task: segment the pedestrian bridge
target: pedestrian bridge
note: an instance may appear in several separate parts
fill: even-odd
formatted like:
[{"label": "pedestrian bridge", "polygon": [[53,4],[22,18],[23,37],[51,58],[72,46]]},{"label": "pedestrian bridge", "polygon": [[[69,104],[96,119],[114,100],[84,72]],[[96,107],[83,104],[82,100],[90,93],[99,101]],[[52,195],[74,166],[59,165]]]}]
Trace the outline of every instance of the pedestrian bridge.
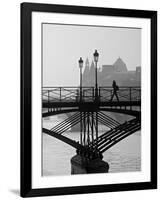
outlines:
[{"label": "pedestrian bridge", "polygon": [[[42,117],[44,118],[50,116],[66,113],[71,113],[71,115],[60,123],[49,130],[45,128],[42,129],[43,132],[64,142],[70,145],[76,149],[78,154],[82,155],[90,159],[93,159],[98,157],[102,158],[102,154],[111,147],[130,135],[141,129],[141,91],[140,87],[120,87],[118,91],[114,93],[113,87],[101,87],[97,88],[93,87],[42,87],[42,104],[43,110]],[[75,141],[63,135],[68,130],[72,127],[78,125],[79,123],[80,139],[79,141]],[[118,122],[110,116],[109,116],[107,112],[111,112],[120,113],[124,114],[131,115],[131,119],[122,123]],[[99,130],[99,123],[107,127],[107,131],[100,135]]]},{"label": "pedestrian bridge", "polygon": [[[120,87],[118,91],[117,92],[118,99],[114,96],[113,100],[112,98],[113,94],[113,88],[111,87],[99,87],[96,93],[96,91],[95,87],[81,87],[83,88],[77,87],[43,87],[42,92],[42,102],[44,110],[43,115],[43,117],[51,116],[51,115],[64,113],[82,110],[91,110],[95,111],[96,109],[98,110],[114,112],[122,113],[127,114],[134,115],[134,116],[140,113],[141,105],[141,91],[140,87]],[[96,95],[97,92],[97,97]]]}]

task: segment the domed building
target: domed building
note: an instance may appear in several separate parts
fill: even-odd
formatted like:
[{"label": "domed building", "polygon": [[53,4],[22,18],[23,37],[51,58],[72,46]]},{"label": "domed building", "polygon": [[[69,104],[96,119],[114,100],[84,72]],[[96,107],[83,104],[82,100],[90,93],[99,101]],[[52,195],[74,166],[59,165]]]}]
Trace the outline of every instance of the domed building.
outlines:
[{"label": "domed building", "polygon": [[[114,63],[113,65],[102,65],[102,69],[100,71],[98,68],[98,76],[97,74],[98,79],[97,79],[99,87],[100,86],[111,86],[114,79],[116,81],[119,86],[140,86],[141,82],[141,66],[136,67],[136,70],[132,71],[128,71],[127,67],[124,61],[119,57]],[[83,74],[83,86],[95,86],[95,66],[93,60],[90,65],[88,58],[87,57],[85,64],[85,68]]]},{"label": "domed building", "polygon": [[115,72],[128,72],[127,67],[123,60],[119,57],[115,62],[113,65],[114,67]]}]

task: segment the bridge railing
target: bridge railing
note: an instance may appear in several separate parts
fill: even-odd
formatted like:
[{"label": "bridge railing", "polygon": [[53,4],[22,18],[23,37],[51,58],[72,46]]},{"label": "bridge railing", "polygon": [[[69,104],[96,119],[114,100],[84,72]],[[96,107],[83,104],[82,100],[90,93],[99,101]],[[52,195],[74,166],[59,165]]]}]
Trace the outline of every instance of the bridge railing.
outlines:
[{"label": "bridge railing", "polygon": [[[119,98],[119,101],[141,101],[141,88],[139,87],[119,87],[119,90],[115,93],[117,93],[118,98],[117,100],[116,95],[113,96],[113,89],[112,87],[99,87],[99,98],[101,102],[112,101],[118,101]],[[113,97],[112,99],[112,95]]]},{"label": "bridge railing", "polygon": [[[42,93],[43,101],[44,102],[76,102],[80,101],[80,99],[86,102],[92,102],[94,99],[94,87],[83,87],[82,89],[78,87],[43,87]],[[80,96],[80,94],[82,94],[82,99]]]},{"label": "bridge railing", "polygon": [[[51,102],[49,103],[56,102],[77,102],[81,101],[86,102],[93,102],[95,99],[95,87],[81,87],[83,88],[77,87],[43,87],[42,92],[42,98],[43,102]],[[113,97],[113,94],[114,92],[112,87],[99,87],[98,90],[98,100],[101,102],[118,101],[119,98],[119,101],[141,101],[141,91],[140,87],[119,87],[119,89],[117,92],[118,99],[117,99],[115,94]]]}]

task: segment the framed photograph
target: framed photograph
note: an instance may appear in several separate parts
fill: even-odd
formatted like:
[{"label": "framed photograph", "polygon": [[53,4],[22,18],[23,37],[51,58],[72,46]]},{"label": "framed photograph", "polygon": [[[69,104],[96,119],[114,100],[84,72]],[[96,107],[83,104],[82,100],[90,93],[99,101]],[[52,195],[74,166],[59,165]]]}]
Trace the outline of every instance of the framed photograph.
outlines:
[{"label": "framed photograph", "polygon": [[21,3],[21,10],[21,197],[89,193],[134,190],[157,189],[157,11],[149,11],[91,7],[26,3]]}]

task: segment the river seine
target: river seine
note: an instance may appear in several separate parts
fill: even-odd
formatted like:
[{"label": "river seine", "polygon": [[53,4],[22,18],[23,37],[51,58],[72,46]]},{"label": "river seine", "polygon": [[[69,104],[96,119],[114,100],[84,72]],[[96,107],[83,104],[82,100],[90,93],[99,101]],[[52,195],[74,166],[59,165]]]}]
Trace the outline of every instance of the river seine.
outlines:
[{"label": "river seine", "polygon": [[[103,160],[109,163],[110,166],[109,173],[139,171],[141,170],[141,132],[137,132],[126,138],[108,150],[103,154]],[[76,153],[75,149],[67,144],[64,143],[55,138],[50,136],[43,133],[42,136],[43,140],[42,142],[43,144],[42,155],[43,176],[67,175],[71,175],[71,169],[70,160]],[[53,119],[47,120],[43,120],[43,127],[51,129],[50,128],[62,121],[57,117],[51,118]],[[79,132],[73,132],[69,131],[63,134],[64,135],[74,140],[79,140]]]}]

